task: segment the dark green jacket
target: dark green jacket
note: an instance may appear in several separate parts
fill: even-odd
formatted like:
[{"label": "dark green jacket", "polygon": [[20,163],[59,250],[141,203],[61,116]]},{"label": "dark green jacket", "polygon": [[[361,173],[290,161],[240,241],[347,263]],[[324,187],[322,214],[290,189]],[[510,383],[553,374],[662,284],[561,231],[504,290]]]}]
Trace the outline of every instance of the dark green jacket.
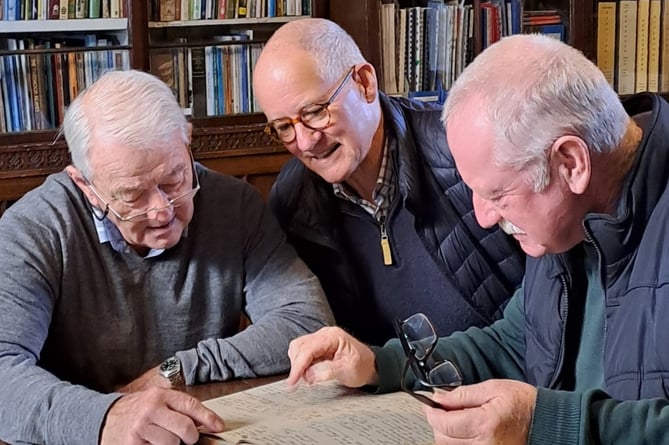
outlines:
[{"label": "dark green jacket", "polygon": [[[594,388],[581,393],[569,391],[566,383],[574,371],[564,359],[578,347],[579,336],[567,335],[565,328],[580,300],[573,289],[572,272],[574,266],[570,252],[529,260],[522,295],[515,295],[505,311],[504,318],[488,328],[472,329],[441,340],[436,353],[439,357],[452,359],[460,367],[466,384],[493,378],[508,378],[526,381],[539,387],[529,444],[669,444],[669,330],[666,323],[669,316],[669,104],[656,95],[644,94],[629,98],[624,104],[630,115],[639,116],[644,135],[635,163],[625,181],[616,216],[588,215],[583,223],[588,237],[597,247],[600,257],[602,280],[606,299],[603,360],[604,388]],[[382,390],[396,389],[404,356],[397,344],[376,350]]]}]

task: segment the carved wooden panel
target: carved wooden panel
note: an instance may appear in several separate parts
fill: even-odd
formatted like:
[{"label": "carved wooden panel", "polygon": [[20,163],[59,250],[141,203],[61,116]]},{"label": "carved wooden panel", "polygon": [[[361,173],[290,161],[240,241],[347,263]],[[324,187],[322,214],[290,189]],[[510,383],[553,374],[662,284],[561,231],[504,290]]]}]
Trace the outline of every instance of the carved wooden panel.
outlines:
[{"label": "carved wooden panel", "polygon": [[[289,153],[281,146],[273,142],[263,131],[263,123],[252,123],[244,125],[226,125],[202,127],[194,127],[193,132],[192,149],[195,159],[214,170],[242,178],[257,187],[265,197],[282,165],[290,158]],[[62,170],[71,161],[63,137],[54,142],[55,132],[30,132],[30,140],[26,142],[24,134],[20,143],[12,143],[12,138],[19,139],[17,135],[2,135],[0,142],[0,215],[9,203],[19,198],[29,190],[41,184],[48,175]]]}]

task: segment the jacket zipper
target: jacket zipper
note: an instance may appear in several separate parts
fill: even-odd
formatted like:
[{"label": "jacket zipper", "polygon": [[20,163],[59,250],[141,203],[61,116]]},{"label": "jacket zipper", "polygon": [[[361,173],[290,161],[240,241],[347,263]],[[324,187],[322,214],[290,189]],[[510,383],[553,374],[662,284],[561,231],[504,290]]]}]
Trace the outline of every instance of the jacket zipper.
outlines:
[{"label": "jacket zipper", "polygon": [[392,265],[393,263],[391,249],[389,239],[386,228],[385,221],[385,216],[379,220],[381,240],[380,241],[383,258],[384,265]]}]

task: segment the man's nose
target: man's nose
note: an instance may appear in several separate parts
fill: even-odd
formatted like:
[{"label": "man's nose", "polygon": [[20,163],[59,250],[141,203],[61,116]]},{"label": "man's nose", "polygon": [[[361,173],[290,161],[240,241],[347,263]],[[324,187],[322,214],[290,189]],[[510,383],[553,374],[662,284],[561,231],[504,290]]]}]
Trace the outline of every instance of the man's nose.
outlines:
[{"label": "man's nose", "polygon": [[492,227],[499,222],[501,218],[494,204],[487,200],[479,197],[475,192],[472,197],[474,210],[477,221],[481,227],[486,228]]},{"label": "man's nose", "polygon": [[321,132],[317,130],[310,129],[300,122],[294,124],[295,131],[296,135],[295,140],[299,151],[304,152],[311,150],[320,138]]}]

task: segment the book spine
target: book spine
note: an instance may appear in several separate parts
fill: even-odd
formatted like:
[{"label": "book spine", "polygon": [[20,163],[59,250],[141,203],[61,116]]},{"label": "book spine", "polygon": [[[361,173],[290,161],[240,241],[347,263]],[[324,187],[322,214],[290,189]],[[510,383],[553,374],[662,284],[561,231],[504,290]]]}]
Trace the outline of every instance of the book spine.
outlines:
[{"label": "book spine", "polygon": [[615,61],[615,51],[616,15],[617,5],[615,2],[601,1],[598,3],[597,42],[597,65],[611,86],[614,87]]},{"label": "book spine", "polygon": [[648,72],[648,47],[649,31],[648,26],[649,18],[650,0],[637,0],[638,4],[637,15],[637,29],[636,52],[635,92],[642,92],[647,90]]},{"label": "book spine", "polygon": [[204,48],[200,47],[189,48],[190,55],[192,83],[192,112],[194,117],[206,117],[207,113],[206,88],[206,70]]},{"label": "book spine", "polygon": [[655,92],[659,92],[659,76],[660,54],[661,7],[661,0],[650,0],[649,25],[648,58],[648,91]]},{"label": "book spine", "polygon": [[110,17],[113,18],[120,18],[121,16],[121,11],[120,0],[110,0]]},{"label": "book spine", "polygon": [[[7,116],[9,116],[7,92],[6,84],[7,80],[4,74],[4,57],[0,57],[0,133],[4,133],[10,131]],[[2,9],[0,6],[0,10]]]},{"label": "book spine", "polygon": [[87,6],[88,12],[87,16],[90,18],[101,18],[102,15],[101,0],[89,0]]},{"label": "book spine", "polygon": [[168,22],[176,20],[176,16],[175,12],[176,8],[176,0],[160,0],[159,7],[159,20],[163,22]]},{"label": "book spine", "polygon": [[59,16],[58,18],[62,20],[64,19],[68,19],[69,17],[69,4],[68,0],[60,0],[59,7]]},{"label": "book spine", "polygon": [[60,0],[49,0],[48,7],[47,18],[50,19],[59,19],[60,15]]},{"label": "book spine", "polygon": [[635,88],[636,39],[637,11],[637,4],[635,0],[620,0],[619,5],[618,47],[616,85],[618,94],[622,95],[629,94],[634,94]]},{"label": "book spine", "polygon": [[86,18],[87,18],[87,0],[76,0],[75,5],[75,18],[79,19]]},{"label": "book spine", "polygon": [[661,36],[660,53],[660,79],[659,92],[669,92],[669,0],[662,0]]}]

